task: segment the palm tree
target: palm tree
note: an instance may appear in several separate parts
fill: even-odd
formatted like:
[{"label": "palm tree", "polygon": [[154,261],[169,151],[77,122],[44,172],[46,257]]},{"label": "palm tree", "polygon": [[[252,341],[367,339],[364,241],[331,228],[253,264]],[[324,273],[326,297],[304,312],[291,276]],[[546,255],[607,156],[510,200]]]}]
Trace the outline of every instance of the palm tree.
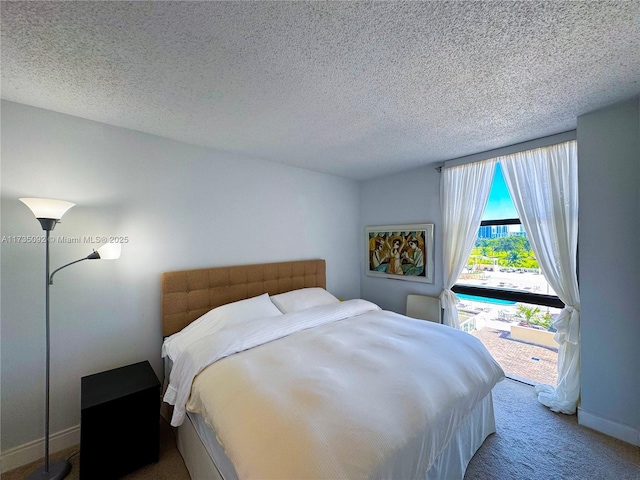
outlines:
[{"label": "palm tree", "polygon": [[508,253],[507,258],[507,264],[510,266],[516,266],[519,261],[521,257],[520,252],[513,250]]},{"label": "palm tree", "polygon": [[530,307],[525,305],[519,304],[517,307],[517,312],[515,316],[524,320],[527,325],[530,325],[533,320],[536,320],[541,310],[537,307]]}]

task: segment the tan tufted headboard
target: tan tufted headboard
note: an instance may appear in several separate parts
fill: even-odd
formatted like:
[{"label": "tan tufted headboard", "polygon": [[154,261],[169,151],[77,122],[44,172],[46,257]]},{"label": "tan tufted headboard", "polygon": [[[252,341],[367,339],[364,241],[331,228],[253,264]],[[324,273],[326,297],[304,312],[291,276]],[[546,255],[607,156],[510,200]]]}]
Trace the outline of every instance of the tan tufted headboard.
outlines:
[{"label": "tan tufted headboard", "polygon": [[168,272],[162,273],[162,303],[163,335],[167,336],[177,332],[208,311],[221,305],[267,293],[273,295],[301,288],[314,287],[326,288],[326,269],[325,260],[305,260],[299,261],[246,265]]}]

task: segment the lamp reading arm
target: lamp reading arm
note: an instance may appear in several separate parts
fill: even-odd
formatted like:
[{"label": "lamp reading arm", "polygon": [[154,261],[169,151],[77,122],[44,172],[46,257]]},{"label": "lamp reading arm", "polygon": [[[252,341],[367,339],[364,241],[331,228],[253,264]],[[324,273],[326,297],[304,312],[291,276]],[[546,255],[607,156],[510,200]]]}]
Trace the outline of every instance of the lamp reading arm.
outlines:
[{"label": "lamp reading arm", "polygon": [[92,257],[92,255],[96,254],[97,256],[97,252],[94,251],[93,253],[88,256],[69,263],[58,268],[52,272],[49,278],[49,285],[53,285],[53,276],[59,271],[69,266],[74,264],[85,260],[90,259],[100,258],[99,256],[95,257]]},{"label": "lamp reading arm", "polygon": [[98,249],[98,251],[94,251],[86,257],[77,260],[69,263],[60,267],[51,273],[48,280],[50,286],[53,284],[53,276],[59,271],[69,266],[82,261],[86,260],[101,259],[115,259],[119,258],[121,249],[121,245],[119,244],[107,243]]}]

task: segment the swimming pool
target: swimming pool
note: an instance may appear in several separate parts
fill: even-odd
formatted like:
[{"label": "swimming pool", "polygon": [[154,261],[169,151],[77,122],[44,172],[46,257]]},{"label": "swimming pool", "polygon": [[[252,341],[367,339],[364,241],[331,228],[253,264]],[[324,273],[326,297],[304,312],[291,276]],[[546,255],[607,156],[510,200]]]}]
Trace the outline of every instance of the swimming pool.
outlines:
[{"label": "swimming pool", "polygon": [[517,302],[506,300],[496,299],[492,298],[477,296],[465,294],[456,294],[460,300],[464,300],[471,301],[486,303],[500,305],[515,305]]}]

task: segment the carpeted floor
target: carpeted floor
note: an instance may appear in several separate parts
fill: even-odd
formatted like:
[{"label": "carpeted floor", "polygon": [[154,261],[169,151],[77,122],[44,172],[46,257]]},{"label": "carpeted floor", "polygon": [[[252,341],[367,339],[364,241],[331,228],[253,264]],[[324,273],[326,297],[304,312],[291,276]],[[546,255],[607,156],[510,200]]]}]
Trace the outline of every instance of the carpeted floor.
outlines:
[{"label": "carpeted floor", "polygon": [[[546,480],[551,479],[574,480],[640,480],[640,448],[577,425],[576,417],[553,413],[537,402],[533,387],[511,380],[504,380],[494,389],[494,399],[497,427],[497,433],[490,436],[471,461],[464,480],[508,480]],[[126,480],[189,480],[189,476],[176,446],[171,428],[163,420],[161,428],[161,444],[160,461],[143,468],[125,477]],[[12,471],[2,475],[2,480],[22,480],[42,463],[38,462]],[[67,480],[78,480],[79,458],[77,454],[71,460],[73,468]],[[67,458],[77,452],[77,446],[58,453],[53,458]]]},{"label": "carpeted floor", "polygon": [[494,390],[494,403],[497,432],[489,437],[471,460],[465,476],[465,480],[521,479],[526,480],[546,480],[551,479],[574,480],[640,480],[640,448],[578,425],[577,417],[554,413],[539,403],[534,388],[528,385],[508,379],[499,383]]}]

